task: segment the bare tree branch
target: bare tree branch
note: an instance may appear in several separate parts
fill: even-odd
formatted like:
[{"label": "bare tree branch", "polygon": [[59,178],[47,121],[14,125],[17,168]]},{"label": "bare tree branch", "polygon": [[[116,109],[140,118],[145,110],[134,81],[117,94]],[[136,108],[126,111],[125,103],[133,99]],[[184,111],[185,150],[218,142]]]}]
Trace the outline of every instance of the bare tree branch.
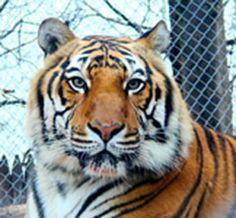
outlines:
[{"label": "bare tree branch", "polygon": [[0,35],[0,39],[2,40],[3,39],[15,31],[16,28],[21,24],[22,24],[23,20],[22,19],[20,20],[14,24],[14,26],[4,34],[2,35]]},{"label": "bare tree branch", "polygon": [[16,47],[12,48],[9,49],[5,47],[5,49],[6,51],[0,54],[0,58],[1,57],[18,49],[20,48],[18,47],[23,47],[27,45],[28,45],[36,40],[36,38],[33,39],[27,42],[23,43]]},{"label": "bare tree branch", "polygon": [[1,102],[0,103],[0,108],[7,105],[14,105],[18,104],[22,105],[26,105],[26,101],[22,99],[17,99],[19,100],[15,100],[9,101],[10,100],[5,100]]},{"label": "bare tree branch", "polygon": [[140,26],[133,22],[131,22],[129,18],[128,18],[121,12],[114,7],[113,6],[108,0],[104,0],[104,1],[112,11],[113,11],[124,20],[128,23],[126,24],[129,25],[131,27],[137,32],[142,34],[143,32]]},{"label": "bare tree branch", "polygon": [[70,0],[66,5],[64,8],[64,9],[59,16],[59,17],[63,17],[63,16],[66,12],[67,11],[68,11],[69,6],[70,6],[73,1],[74,0]]},{"label": "bare tree branch", "polygon": [[93,16],[98,16],[102,18],[107,21],[109,21],[123,25],[127,26],[127,23],[121,21],[116,19],[105,16],[96,9],[90,5],[85,1],[84,0],[84,4],[90,9],[94,12],[95,12],[95,15]]},{"label": "bare tree branch", "polygon": [[0,7],[0,13],[1,13],[9,2],[9,0],[5,0],[1,6]]},{"label": "bare tree branch", "polygon": [[[127,22],[125,21],[119,20],[121,19],[116,19],[109,17],[106,16],[100,12],[99,11],[98,9],[93,7],[85,1],[83,1],[84,5],[86,5],[89,9],[95,13],[95,14],[88,15],[84,16],[84,18],[83,19],[94,16],[97,16],[107,21],[107,22],[111,22],[119,24],[124,26],[128,26]],[[138,25],[140,29],[148,29],[149,27],[142,25]]]},{"label": "bare tree branch", "polygon": [[150,0],[147,0],[146,3],[146,11],[144,16],[143,17],[142,22],[141,20],[141,24],[142,26],[145,22],[149,13],[150,13],[151,7],[151,5]]}]

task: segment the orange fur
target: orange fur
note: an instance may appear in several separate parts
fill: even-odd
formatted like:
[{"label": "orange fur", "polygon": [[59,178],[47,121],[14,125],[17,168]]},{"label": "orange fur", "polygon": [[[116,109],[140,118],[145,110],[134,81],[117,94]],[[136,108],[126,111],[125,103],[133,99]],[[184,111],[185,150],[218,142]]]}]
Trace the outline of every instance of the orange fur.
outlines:
[{"label": "orange fur", "polygon": [[[134,218],[147,218],[188,217],[213,218],[236,217],[236,142],[235,138],[217,133],[209,129],[205,129],[191,119],[185,103],[175,81],[166,72],[165,65],[160,57],[159,52],[153,49],[161,45],[154,41],[159,40],[158,29],[162,24],[158,24],[149,36],[136,40],[125,38],[115,38],[98,36],[88,37],[83,40],[75,39],[71,32],[62,34],[61,42],[67,41],[58,50],[46,57],[44,66],[33,79],[29,98],[28,113],[29,134],[36,142],[35,149],[38,153],[38,163],[36,169],[42,183],[42,192],[47,192],[48,187],[56,192],[53,185],[47,183],[48,177],[52,181],[62,179],[63,183],[67,181],[72,186],[79,183],[83,175],[80,164],[74,156],[67,156],[63,149],[56,144],[47,145],[48,141],[41,142],[44,136],[37,138],[38,130],[35,126],[43,126],[44,121],[52,119],[52,115],[46,110],[42,112],[48,105],[49,99],[60,100],[65,99],[64,108],[74,108],[70,115],[69,125],[71,130],[79,136],[86,137],[87,128],[89,124],[101,125],[101,129],[105,131],[106,125],[113,124],[108,128],[115,128],[121,124],[126,125],[126,136],[136,134],[140,126],[139,109],[147,109],[146,101],[151,95],[157,98],[156,103],[165,101],[173,91],[173,98],[171,102],[173,108],[168,127],[179,130],[172,134],[178,134],[179,143],[174,144],[180,150],[178,155],[165,171],[161,168],[157,175],[138,175],[134,178],[127,175],[127,190],[122,194],[118,194],[110,199],[104,199],[104,210],[102,214],[106,217],[110,217],[110,209],[117,217]],[[67,80],[60,79],[64,71],[62,66],[67,61],[77,57],[81,52],[91,50],[99,50],[88,55],[91,65],[91,70],[85,70],[84,75],[90,82],[89,92],[85,93],[73,90]],[[147,82],[140,93],[128,95],[124,90],[124,83],[130,78],[129,71],[125,65],[127,61],[125,56],[113,49],[116,44],[136,57],[140,65],[151,71],[150,76],[151,83]],[[99,172],[104,177],[108,176],[112,178],[117,176],[113,168],[101,168]],[[107,50],[98,49],[104,42],[110,44]],[[63,35],[72,37],[71,41],[63,39]],[[102,62],[95,60],[103,54]],[[158,110],[156,116],[163,116]],[[143,160],[149,162],[151,156]],[[49,202],[54,200],[53,193],[52,196]],[[42,39],[43,45],[48,43]],[[68,31],[63,25],[63,31]],[[162,146],[169,146],[168,142]],[[61,88],[61,97],[58,93]],[[52,103],[52,108],[57,106]],[[55,81],[51,82],[55,75]],[[45,113],[42,121],[42,113]],[[118,190],[114,186],[114,192]],[[165,49],[162,45],[160,49]],[[93,41],[97,42],[90,45]],[[94,167],[94,175],[96,171]]]}]

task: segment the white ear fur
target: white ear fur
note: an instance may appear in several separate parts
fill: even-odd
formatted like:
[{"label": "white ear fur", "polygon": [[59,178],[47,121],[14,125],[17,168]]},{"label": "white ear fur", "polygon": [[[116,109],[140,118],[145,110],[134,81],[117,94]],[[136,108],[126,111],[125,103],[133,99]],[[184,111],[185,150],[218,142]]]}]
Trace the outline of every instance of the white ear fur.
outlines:
[{"label": "white ear fur", "polygon": [[145,33],[143,33],[145,34],[138,39],[147,47],[151,49],[156,50],[159,52],[165,52],[168,47],[170,43],[170,33],[167,28],[166,23],[163,21],[159,21],[152,29]]},{"label": "white ear fur", "polygon": [[56,18],[49,18],[45,20],[41,23],[41,24],[38,31],[38,43],[41,48],[45,53],[45,55],[51,54],[55,52],[57,49],[71,40],[75,38],[75,36],[72,32],[67,26],[67,25],[62,22]]}]

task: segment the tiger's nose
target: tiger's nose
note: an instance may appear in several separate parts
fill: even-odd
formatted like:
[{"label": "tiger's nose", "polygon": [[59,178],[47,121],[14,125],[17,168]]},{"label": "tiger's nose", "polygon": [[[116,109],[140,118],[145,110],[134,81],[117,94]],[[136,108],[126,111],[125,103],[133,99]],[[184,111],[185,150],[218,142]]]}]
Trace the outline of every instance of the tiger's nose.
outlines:
[{"label": "tiger's nose", "polygon": [[106,142],[110,140],[114,135],[118,133],[124,128],[124,124],[121,122],[114,122],[114,121],[109,123],[101,122],[97,120],[96,121],[89,123],[88,126],[101,137],[102,140]]}]

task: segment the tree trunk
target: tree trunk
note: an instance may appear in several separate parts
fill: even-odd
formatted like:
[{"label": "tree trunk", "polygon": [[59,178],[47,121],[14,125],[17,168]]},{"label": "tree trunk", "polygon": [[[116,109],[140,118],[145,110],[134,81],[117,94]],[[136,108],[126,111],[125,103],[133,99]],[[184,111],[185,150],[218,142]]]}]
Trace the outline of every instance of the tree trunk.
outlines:
[{"label": "tree trunk", "polygon": [[169,50],[170,57],[173,67],[175,77],[180,86],[184,96],[188,104],[194,118],[203,125],[214,129],[221,132],[232,133],[232,103],[231,99],[232,87],[230,87],[226,58],[226,44],[224,32],[223,7],[222,0],[182,0],[178,1],[174,0],[169,0],[171,27],[172,25],[172,44]]}]

